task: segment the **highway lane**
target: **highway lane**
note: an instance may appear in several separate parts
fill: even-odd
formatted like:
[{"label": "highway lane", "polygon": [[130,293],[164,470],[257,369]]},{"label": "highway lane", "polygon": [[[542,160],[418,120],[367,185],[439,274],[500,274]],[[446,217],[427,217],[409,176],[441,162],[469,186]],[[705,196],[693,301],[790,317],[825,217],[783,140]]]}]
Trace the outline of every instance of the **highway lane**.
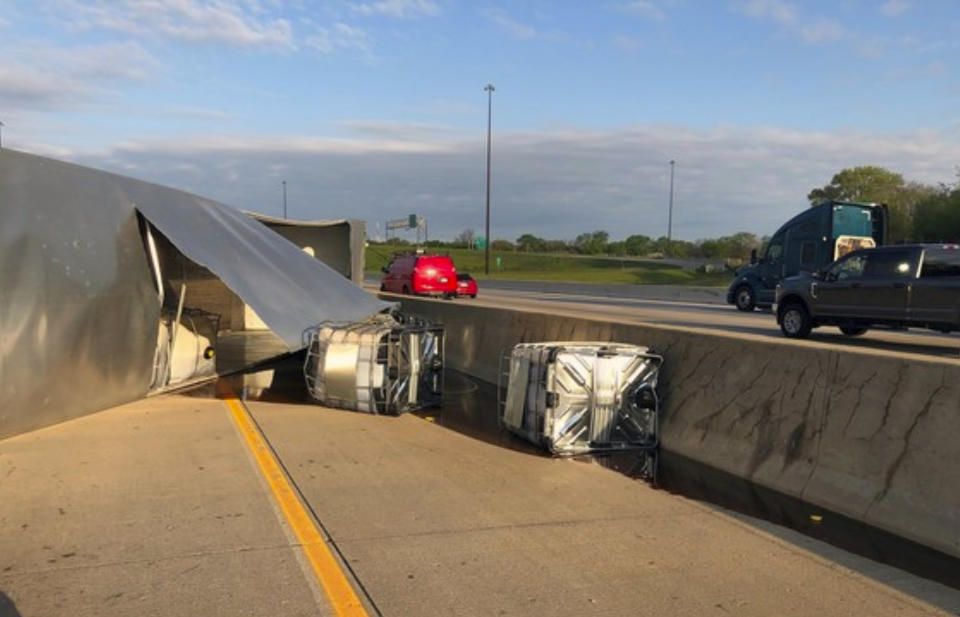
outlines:
[{"label": "highway lane", "polygon": [[[596,464],[556,460],[529,450],[496,445],[410,414],[390,417],[328,409],[304,400],[302,378],[297,392],[280,391],[273,400],[219,401],[202,396],[161,395],[0,441],[0,615],[103,615],[359,616],[512,615],[563,617],[647,614],[813,617],[843,615],[946,617],[960,610],[960,591],[851,554],[783,528],[663,491]],[[288,361],[269,370],[297,377],[300,363]],[[245,385],[247,374],[205,393]],[[332,558],[319,565],[310,555],[327,548]]]},{"label": "highway lane", "polygon": [[[628,289],[621,296],[609,286],[603,288],[603,295],[594,295],[583,292],[565,293],[538,290],[535,283],[531,283],[531,289],[516,288],[509,290],[485,288],[481,281],[480,294],[476,299],[458,298],[457,302],[581,317],[705,329],[731,333],[743,333],[783,340],[783,336],[772,313],[768,311],[741,312],[726,304],[636,297],[636,289]],[[814,330],[809,340],[821,344],[913,354],[946,359],[960,359],[960,337],[956,334],[945,335],[921,330],[898,331],[875,329],[860,337],[843,336],[836,327],[822,327]],[[662,298],[662,289],[656,292]]]}]

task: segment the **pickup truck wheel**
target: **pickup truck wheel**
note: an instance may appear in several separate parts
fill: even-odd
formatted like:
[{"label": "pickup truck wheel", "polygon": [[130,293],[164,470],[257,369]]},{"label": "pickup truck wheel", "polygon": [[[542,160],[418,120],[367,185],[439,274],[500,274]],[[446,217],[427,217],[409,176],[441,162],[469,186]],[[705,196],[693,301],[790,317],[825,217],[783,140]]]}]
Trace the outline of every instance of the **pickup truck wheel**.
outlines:
[{"label": "pickup truck wheel", "polygon": [[782,333],[789,338],[804,338],[808,337],[812,329],[812,321],[809,313],[805,307],[798,302],[789,302],[780,310],[780,322]]},{"label": "pickup truck wheel", "polygon": [[735,305],[738,310],[746,312],[750,312],[754,310],[756,306],[756,301],[754,293],[752,289],[749,285],[742,285],[736,289],[734,296]]},{"label": "pickup truck wheel", "polygon": [[863,327],[845,326],[840,326],[839,329],[844,335],[853,337],[856,336],[860,336],[867,332],[868,329]]}]

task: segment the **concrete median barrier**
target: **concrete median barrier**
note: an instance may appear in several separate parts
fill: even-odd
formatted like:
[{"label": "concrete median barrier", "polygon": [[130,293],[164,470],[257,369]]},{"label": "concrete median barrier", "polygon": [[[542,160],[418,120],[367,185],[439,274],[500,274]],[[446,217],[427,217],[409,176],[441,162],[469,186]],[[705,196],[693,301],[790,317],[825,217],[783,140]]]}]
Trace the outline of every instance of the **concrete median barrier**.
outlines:
[{"label": "concrete median barrier", "polygon": [[660,389],[663,401],[662,448],[769,488],[877,527],[960,558],[960,366],[960,362],[918,359],[889,353],[869,352],[750,335],[728,334],[693,329],[603,321],[437,301],[404,298],[403,309],[447,325],[447,360],[448,366],[487,381],[497,382],[501,354],[519,342],[597,340],[650,345],[665,357]]}]

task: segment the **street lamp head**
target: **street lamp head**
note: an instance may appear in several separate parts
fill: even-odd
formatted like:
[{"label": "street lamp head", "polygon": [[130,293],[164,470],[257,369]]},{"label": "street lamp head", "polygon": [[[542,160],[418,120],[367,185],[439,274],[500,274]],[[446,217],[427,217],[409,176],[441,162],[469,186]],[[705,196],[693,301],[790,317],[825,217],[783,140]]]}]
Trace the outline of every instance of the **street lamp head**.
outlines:
[{"label": "street lamp head", "polygon": [[495,88],[493,84],[492,83],[488,83],[485,87],[484,89],[485,91],[489,91],[491,92],[495,90]]},{"label": "street lamp head", "polygon": [[674,165],[675,164],[675,160],[671,160],[669,161],[670,165]]}]

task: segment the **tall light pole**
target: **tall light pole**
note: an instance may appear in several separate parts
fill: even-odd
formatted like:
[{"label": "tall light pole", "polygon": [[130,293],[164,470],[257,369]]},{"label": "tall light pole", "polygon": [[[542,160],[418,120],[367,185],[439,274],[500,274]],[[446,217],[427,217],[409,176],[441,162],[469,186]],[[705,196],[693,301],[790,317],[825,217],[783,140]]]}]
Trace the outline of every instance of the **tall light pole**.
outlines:
[{"label": "tall light pole", "polygon": [[2,147],[2,127],[5,126],[3,122],[1,120],[0,123],[0,147]]},{"label": "tall light pole", "polygon": [[668,216],[667,251],[669,251],[672,239],[672,215],[674,195],[674,178],[675,160],[669,160],[670,168],[670,184],[669,199]]},{"label": "tall light pole", "polygon": [[287,217],[287,181],[283,179],[282,184],[282,196],[283,214],[283,218],[286,219]]},{"label": "tall light pole", "polygon": [[496,89],[492,83],[488,83],[484,89],[488,94],[488,114],[487,147],[486,186],[486,214],[485,233],[486,237],[485,252],[485,266],[484,270],[485,274],[489,275],[490,251],[490,193],[491,171],[491,132],[492,110],[492,92]]}]

